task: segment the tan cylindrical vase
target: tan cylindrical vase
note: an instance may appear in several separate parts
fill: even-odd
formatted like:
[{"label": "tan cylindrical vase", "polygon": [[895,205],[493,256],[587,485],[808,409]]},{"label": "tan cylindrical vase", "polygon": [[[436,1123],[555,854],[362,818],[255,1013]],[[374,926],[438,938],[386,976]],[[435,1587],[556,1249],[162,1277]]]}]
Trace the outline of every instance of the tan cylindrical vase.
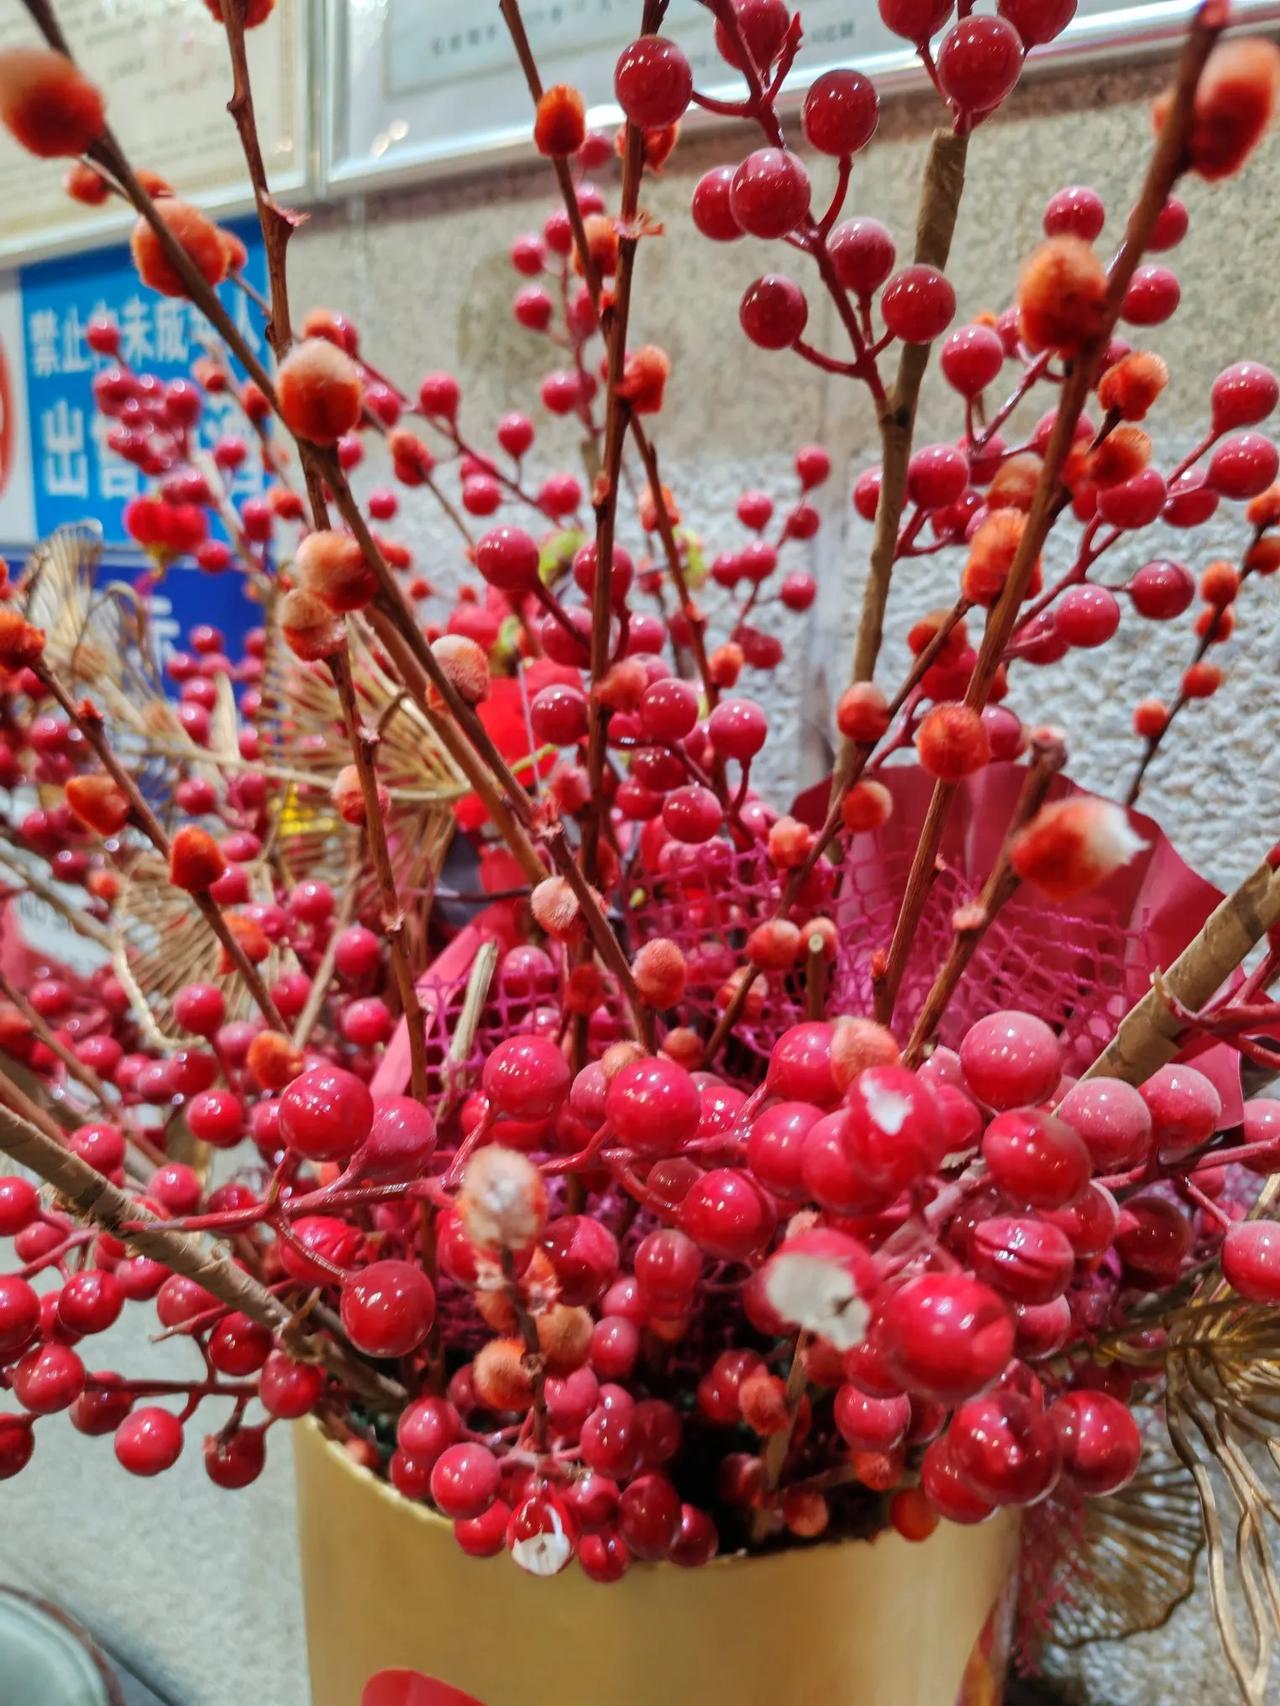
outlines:
[{"label": "tan cylindrical vase", "polygon": [[890,1530],[869,1542],[820,1543],[763,1556],[722,1558],[701,1569],[636,1564],[617,1585],[595,1585],[574,1566],[551,1580],[531,1578],[504,1556],[479,1561],[462,1554],[445,1519],[402,1498],[306,1422],[295,1429],[301,1553],[313,1706],[359,1706],[363,1685],[378,1670],[406,1666],[467,1691],[486,1706],[997,1706],[1001,1691],[1019,1523],[1008,1513],[973,1529],[943,1523],[924,1544],[910,1544]]}]

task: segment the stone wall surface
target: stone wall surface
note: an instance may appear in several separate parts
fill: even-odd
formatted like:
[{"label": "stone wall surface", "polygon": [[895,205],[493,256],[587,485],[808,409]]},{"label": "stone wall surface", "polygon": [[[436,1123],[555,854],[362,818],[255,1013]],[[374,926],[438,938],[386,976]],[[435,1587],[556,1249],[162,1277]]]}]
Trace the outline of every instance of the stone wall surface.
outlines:
[{"label": "stone wall surface", "polygon": [[[669,234],[641,246],[635,335],[664,344],[674,363],[668,406],[657,429],[665,470],[688,520],[714,551],[742,541],[732,506],[746,485],[790,494],[793,450],[814,439],[830,447],[837,467],[824,496],[830,521],[811,547],[791,546],[796,566],[810,560],[822,589],[813,611],[780,619],[788,660],[762,690],[774,728],[769,784],[780,793],[820,773],[832,699],[844,681],[869,535],[847,504],[854,475],[874,457],[874,424],[864,396],[846,379],[825,378],[793,357],[749,350],[736,327],[736,302],[747,281],[781,261],[761,244],[708,245],[692,232],[686,211],[691,184],[706,166],[741,155],[734,135],[698,135],[654,186],[649,205]],[[307,1700],[287,1444],[278,1430],[268,1473],[251,1491],[227,1496],[208,1487],[194,1447],[175,1473],[141,1486],[114,1469],[107,1441],[87,1446],[59,1420],[42,1425],[38,1460],[0,1500],[0,1573],[59,1596],[132,1659],[143,1676],[183,1706],[301,1706]],[[512,234],[538,225],[549,202],[547,178],[537,171],[406,191],[317,211],[293,248],[295,304],[340,307],[359,324],[367,357],[411,388],[425,369],[449,367],[463,380],[465,422],[479,439],[506,408],[536,408],[536,382],[550,364],[545,346],[513,324],[509,303],[517,280],[504,258]],[[1005,303],[1048,194],[1068,181],[1093,183],[1109,206],[1108,239],[1118,236],[1145,159],[1154,71],[1138,66],[1032,82],[974,138],[953,260],[961,316]],[[1280,148],[1272,142],[1240,182],[1188,188],[1192,230],[1173,260],[1183,285],[1183,312],[1148,340],[1167,357],[1174,377],[1155,417],[1159,462],[1166,470],[1203,432],[1212,376],[1242,356],[1280,360],[1276,290],[1280,237],[1266,210],[1280,183]],[[1191,714],[1143,796],[1192,864],[1222,884],[1245,872],[1280,826],[1273,681],[1280,617],[1273,586],[1249,587],[1227,688]],[[1185,624],[1170,634],[1129,619],[1107,651],[1044,672],[1016,671],[1011,704],[1067,728],[1075,777],[1114,790],[1137,757],[1128,722],[1136,698],[1173,692],[1188,649]],[[1163,1706],[1177,1694],[1214,1706],[1236,1699],[1201,1592],[1159,1632],[1077,1657],[1057,1656],[1054,1667],[1097,1706]],[[888,106],[878,140],[858,164],[848,210],[884,219],[907,251],[932,109],[915,99]],[[446,586],[458,565],[456,536],[425,495],[407,494],[395,533],[412,543],[423,572]],[[956,554],[907,565],[894,588],[890,627],[954,597]],[[1118,545],[1106,579],[1119,583],[1145,559],[1183,551],[1186,539],[1155,528]],[[1205,540],[1197,536],[1192,566],[1238,550],[1244,528],[1237,511],[1226,506]],[[917,442],[956,436],[954,398],[929,381]],[[171,1347],[148,1352],[135,1329],[131,1343],[102,1347],[106,1365],[173,1369]],[[575,465],[573,434],[540,416],[538,469]],[[820,348],[840,349],[830,314],[815,295],[809,336]],[[887,684],[901,667],[902,645],[888,646],[881,669]],[[359,479],[374,484],[386,473],[371,462]]]}]

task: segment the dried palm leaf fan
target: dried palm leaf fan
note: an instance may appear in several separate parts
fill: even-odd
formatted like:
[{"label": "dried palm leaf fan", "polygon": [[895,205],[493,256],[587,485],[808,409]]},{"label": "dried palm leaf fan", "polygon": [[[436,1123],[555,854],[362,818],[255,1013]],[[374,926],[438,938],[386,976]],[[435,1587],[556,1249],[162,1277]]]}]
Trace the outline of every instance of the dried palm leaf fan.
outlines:
[{"label": "dried palm leaf fan", "polygon": [[1064,1523],[1067,1534],[1066,1591],[1055,1595],[1049,1637],[1062,1648],[1077,1648],[1096,1641],[1113,1640],[1161,1627],[1194,1590],[1197,1564],[1204,1541],[1199,1499],[1171,1445],[1161,1415],[1150,1414],[1143,1430],[1146,1443],[1142,1465],[1132,1482],[1114,1496],[1083,1500],[1070,1513],[1053,1504],[1047,1513],[1059,1531],[1048,1547],[1050,1553],[1061,1548]]},{"label": "dried palm leaf fan", "polygon": [[[348,623],[351,672],[362,723],[377,732],[376,765],[379,782],[387,790],[386,831],[398,892],[407,906],[411,952],[419,965],[430,899],[454,828],[453,803],[467,793],[466,786],[420,711],[381,667],[370,632],[357,617]],[[290,880],[321,875],[339,890],[345,886],[359,832],[343,822],[331,803],[332,784],[353,758],[336,689],[327,669],[300,664],[284,646],[269,644],[263,682],[265,712],[262,722],[265,767],[288,776],[293,785],[282,791],[273,842],[274,856]],[[361,860],[355,904],[357,912],[377,905],[373,875]]]}]

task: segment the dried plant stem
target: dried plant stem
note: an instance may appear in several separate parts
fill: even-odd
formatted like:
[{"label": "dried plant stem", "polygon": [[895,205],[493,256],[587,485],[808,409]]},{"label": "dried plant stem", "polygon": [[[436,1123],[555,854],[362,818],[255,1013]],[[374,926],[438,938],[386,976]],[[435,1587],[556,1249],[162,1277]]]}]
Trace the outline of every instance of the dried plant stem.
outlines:
[{"label": "dried plant stem", "polygon": [[18,860],[0,855],[0,860],[29,893],[52,910],[77,933],[106,951],[111,952],[114,945],[110,932],[83,911],[73,908],[52,888],[23,867]]},{"label": "dried plant stem", "polygon": [[[1226,22],[1225,8],[1210,6],[1197,12],[1180,58],[1173,96],[1121,245],[1109,269],[1105,299],[1096,330],[1075,355],[1061,393],[1030,512],[1001,595],[990,612],[964,703],[980,711],[986,704],[1050,528],[1062,506],[1061,475],[1085,403],[1116,324],[1128,286],[1147,249],[1155,224],[1186,162],[1187,145],[1196,91],[1208,56]],[[938,781],[922,829],[877,996],[877,1016],[886,1024],[891,1022],[906,963],[932,879],[956,784]]]},{"label": "dried plant stem", "polygon": [[[381,1410],[400,1408],[406,1396],[401,1387],[361,1360],[340,1337],[299,1340],[289,1310],[229,1257],[212,1252],[195,1236],[166,1228],[161,1220],[153,1220],[129,1195],[29,1121],[0,1104],[0,1150],[51,1185],[84,1220],[118,1236],[134,1250],[199,1283],[231,1309],[240,1310],[282,1338],[299,1360],[318,1360],[332,1374]],[[0,1095],[12,1102],[16,1086],[0,1073]]]},{"label": "dried plant stem", "polygon": [[763,1471],[762,1502],[752,1517],[752,1541],[759,1545],[768,1535],[771,1514],[790,1446],[796,1421],[807,1384],[804,1354],[808,1336],[803,1330],[796,1337],[786,1383],[787,1426],[770,1436],[761,1455]]},{"label": "dried plant stem", "polygon": [[1236,890],[1219,904],[1197,935],[1122,1021],[1109,1045],[1082,1076],[1113,1076],[1137,1085],[1174,1057],[1185,1025],[1165,1000],[1165,990],[1184,1007],[1196,1010],[1204,1006],[1262,938],[1280,922],[1280,872],[1270,854]]},{"label": "dried plant stem", "polygon": [[[167,862],[170,852],[169,839],[132,777],[111,751],[100,714],[86,701],[76,702],[46,662],[39,662],[32,668],[91,746],[94,753],[130,805],[131,816],[153,847]],[[286,1029],[262,977],[249,959],[207,890],[192,893],[191,898],[222,947],[271,1029]]]},{"label": "dried plant stem", "polygon": [[366,837],[379,893],[381,923],[388,947],[389,962],[395,979],[409,1044],[412,1095],[425,1104],[428,1091],[428,1071],[423,1016],[405,940],[405,917],[398,893],[379,801],[374,756],[379,735],[362,721],[348,654],[345,649],[328,660],[335,681],[364,803]]},{"label": "dried plant stem", "polygon": [[[882,453],[881,480],[873,539],[852,663],[852,681],[872,680],[881,645],[884,621],[906,495],[908,469],[920,389],[931,352],[931,345],[903,344],[895,380],[879,416]],[[968,136],[938,129],[933,136],[925,165],[918,214],[915,261],[944,269],[948,260],[964,184]],[[833,796],[843,793],[855,759],[854,742],[843,741],[833,777]]]},{"label": "dried plant stem", "polygon": [[692,598],[671,517],[664,495],[656,448],[639,419],[633,414],[630,421],[631,434],[644,466],[654,504],[659,536],[663,545],[669,572],[676,587],[681,611],[689,627],[691,647],[709,707],[714,708],[719,698],[719,690],[712,677],[705,641],[706,617]]},{"label": "dried plant stem", "polygon": [[358,849],[349,862],[342,895],[323,954],[312,978],[306,1002],[293,1031],[292,1041],[295,1048],[304,1049],[319,1019],[333,977],[339,939],[354,918],[360,882],[361,864]]},{"label": "dried plant stem", "polygon": [[978,917],[970,924],[955,928],[949,952],[935,979],[919,1015],[904,1054],[905,1065],[918,1066],[925,1047],[937,1027],[958,984],[991,923],[1018,888],[1021,881],[1010,863],[1013,838],[1034,816],[1044,802],[1053,779],[1065,764],[1067,753],[1062,743],[1056,740],[1037,745],[1000,850],[977,903]]}]

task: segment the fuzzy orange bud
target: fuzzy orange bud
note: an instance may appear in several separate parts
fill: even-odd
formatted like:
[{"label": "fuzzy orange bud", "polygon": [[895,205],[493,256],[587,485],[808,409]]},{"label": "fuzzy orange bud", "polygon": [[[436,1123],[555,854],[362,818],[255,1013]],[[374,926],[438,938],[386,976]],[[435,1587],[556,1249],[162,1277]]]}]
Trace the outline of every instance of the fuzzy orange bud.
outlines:
[{"label": "fuzzy orange bud", "polygon": [[[365,804],[357,767],[353,764],[342,767],[333,783],[330,792],[331,800],[343,821],[354,826],[362,825],[366,820]],[[379,785],[380,803],[385,806],[389,801],[386,790]]]},{"label": "fuzzy orange bud", "polygon": [[714,650],[708,661],[711,680],[716,687],[724,689],[733,687],[739,678],[745,659],[742,648],[737,642],[727,642]]},{"label": "fuzzy orange bud", "polygon": [[785,971],[795,964],[802,947],[801,932],[798,926],[789,920],[776,919],[764,922],[751,931],[746,942],[746,957],[753,966],[762,971]]},{"label": "fuzzy orange bud", "polygon": [[45,645],[45,633],[29,622],[16,610],[0,607],[0,666],[12,670],[33,666],[41,659]]},{"label": "fuzzy orange bud", "polygon": [[1232,607],[1208,605],[1198,613],[1193,629],[1199,638],[1213,644],[1221,644],[1231,637],[1236,625],[1236,613]]},{"label": "fuzzy orange bud", "polygon": [[207,889],[223,875],[227,867],[226,858],[218,844],[208,832],[194,825],[185,825],[178,830],[172,841],[170,849],[170,881],[175,886],[191,893]]},{"label": "fuzzy orange bud", "polygon": [[841,809],[844,828],[851,834],[874,832],[888,822],[893,810],[892,797],[887,787],[875,780],[861,780],[853,785],[844,796]]},{"label": "fuzzy orange bud", "polygon": [[342,650],[346,643],[345,625],[314,592],[296,586],[280,601],[279,616],[283,638],[294,654],[304,661],[313,662],[329,657]]},{"label": "fuzzy orange bud", "polygon": [[[651,485],[646,485],[640,492],[638,502],[638,512],[642,527],[647,532],[657,531],[659,514],[658,500]],[[681,515],[671,490],[665,483],[660,487],[662,505],[672,526],[679,526],[681,519]]]},{"label": "fuzzy orange bud", "polygon": [[1231,604],[1238,594],[1240,582],[1239,573],[1231,563],[1224,561],[1215,561],[1207,566],[1201,576],[1199,587],[1201,597],[1210,605],[1221,608]]},{"label": "fuzzy orange bud", "polygon": [[[908,631],[907,642],[912,654],[918,657],[926,650],[949,617],[950,612],[939,609],[931,611],[914,623]],[[934,661],[941,663],[955,660],[968,646],[968,634],[967,625],[962,619],[952,625]]]},{"label": "fuzzy orange bud", "polygon": [[762,1369],[742,1380],[738,1389],[738,1400],[743,1419],[752,1431],[763,1437],[785,1432],[790,1427],[790,1416],[785,1381]]},{"label": "fuzzy orange bud", "polygon": [[1090,797],[1078,797],[1044,806],[1012,842],[1010,857],[1015,872],[1054,900],[1068,900],[1099,885],[1128,862],[1146,845],[1135,831],[1125,810],[1113,803]]},{"label": "fuzzy orange bud", "polygon": [[663,1040],[660,1053],[691,1070],[695,1070],[701,1065],[705,1053],[703,1043],[697,1032],[688,1027],[673,1027]]},{"label": "fuzzy orange bud", "polygon": [[126,795],[108,775],[75,776],[68,780],[65,789],[66,803],[75,817],[88,828],[105,837],[117,835],[127,822],[131,808]]},{"label": "fuzzy orange bud", "polygon": [[1275,572],[1280,566],[1280,535],[1273,534],[1260,539],[1248,549],[1245,559],[1245,564],[1251,572],[1266,576]]},{"label": "fuzzy orange bud", "polygon": [[845,689],[836,707],[836,725],[839,733],[847,739],[863,744],[873,745],[888,731],[890,719],[889,705],[882,691],[873,682],[855,682]]},{"label": "fuzzy orange bud", "polygon": [[1023,343],[1032,351],[1051,349],[1070,355],[1102,331],[1107,275],[1095,251],[1079,237],[1062,235],[1041,244],[1026,261],[1019,280],[1017,297]]},{"label": "fuzzy orange bud", "polygon": [[557,1304],[536,1316],[537,1334],[548,1372],[562,1376],[582,1366],[586,1361],[590,1348],[594,1324],[590,1313],[582,1307]]},{"label": "fuzzy orange bud", "polygon": [[477,1150],[466,1164],[456,1206],[465,1232],[477,1249],[520,1251],[528,1248],[536,1239],[547,1219],[547,1197],[542,1177],[536,1166],[522,1153],[496,1144],[489,1144]]},{"label": "fuzzy orange bud", "polygon": [[534,920],[543,931],[559,940],[575,937],[581,928],[581,917],[579,901],[568,881],[562,877],[550,876],[534,887],[530,897],[530,907]]},{"label": "fuzzy orange bud", "polygon": [[1135,422],[1143,419],[1167,385],[1169,375],[1166,363],[1155,352],[1134,350],[1107,368],[1098,381],[1097,395],[1104,408],[1117,414],[1126,421]]},{"label": "fuzzy orange bud", "polygon": [[[583,221],[583,232],[586,239],[587,256],[603,278],[610,278],[616,273],[619,254],[619,238],[615,220],[607,214],[599,213],[586,216]],[[574,255],[575,272],[580,276],[585,275],[586,269],[581,251],[575,248]]]},{"label": "fuzzy orange bud", "polygon": [[465,636],[446,634],[432,642],[431,651],[442,671],[463,702],[469,706],[476,706],[490,696],[491,680],[487,656],[477,642]]},{"label": "fuzzy orange bud", "polygon": [[73,157],[83,154],[102,134],[106,123],[104,96],[65,55],[45,48],[17,46],[0,52],[0,120],[24,149],[40,158]]},{"label": "fuzzy orange bud", "polygon": [[[1273,114],[1280,80],[1280,52],[1272,42],[1254,38],[1219,43],[1210,55],[1196,90],[1187,151],[1194,169],[1210,182],[1236,173],[1265,132]],[[1167,93],[1156,102],[1154,113],[1156,129],[1161,130],[1171,101]]]},{"label": "fuzzy orange bud", "polygon": [[804,863],[814,843],[814,832],[794,817],[782,816],[770,828],[767,841],[769,858],[777,869],[794,870]]},{"label": "fuzzy orange bud", "polygon": [[1161,735],[1168,722],[1168,709],[1161,701],[1154,699],[1147,699],[1138,703],[1134,710],[1133,717],[1134,732],[1143,739],[1151,740]]},{"label": "fuzzy orange bud", "polygon": [[789,1532],[802,1539],[817,1539],[827,1528],[830,1521],[830,1504],[825,1494],[814,1488],[793,1487],[786,1490],[782,1498],[781,1511],[784,1525]]},{"label": "fuzzy orange bud", "polygon": [[639,657],[621,658],[612,665],[597,687],[596,696],[600,704],[612,711],[629,712],[636,710],[649,684],[648,673]]},{"label": "fuzzy orange bud", "polygon": [[674,1007],[683,996],[686,982],[687,968],[684,954],[676,943],[666,938],[653,938],[641,946],[632,962],[632,970],[641,998],[649,1005],[660,1011]]},{"label": "fuzzy orange bud", "polygon": [[[1003,508],[992,511],[979,525],[970,542],[969,555],[961,578],[964,597],[973,603],[987,607],[993,606],[1002,593],[1026,528],[1026,516],[1020,509]],[[1038,558],[1026,591],[1033,597],[1040,587],[1040,568]]]},{"label": "fuzzy orange bud", "polygon": [[586,136],[585,102],[580,91],[571,85],[558,84],[546,89],[538,100],[533,133],[535,145],[540,153],[548,157],[566,157],[575,153],[581,148]]},{"label": "fuzzy orange bud", "polygon": [[661,409],[666,385],[670,372],[670,360],[662,349],[653,345],[646,345],[626,354],[623,375],[618,387],[618,395],[629,401],[636,414],[656,413]]},{"label": "fuzzy orange bud", "polygon": [[1189,699],[1207,699],[1217,691],[1225,678],[1225,672],[1218,666],[1202,660],[1189,665],[1184,673],[1182,681],[1182,694]]},{"label": "fuzzy orange bud", "polygon": [[915,744],[921,764],[930,774],[943,781],[956,781],[981,769],[991,760],[990,746],[986,728],[978,711],[971,706],[957,703],[944,703],[931,708],[922,721],[916,733]]},{"label": "fuzzy orange bud", "polygon": [[891,1032],[873,1019],[860,1016],[842,1016],[836,1020],[832,1040],[832,1075],[842,1094],[861,1072],[871,1067],[897,1064],[900,1057],[899,1047]]},{"label": "fuzzy orange bud", "polygon": [[[229,913],[224,915],[228,929],[245,957],[252,964],[260,964],[270,956],[271,943],[259,924],[245,914]],[[235,969],[235,963],[224,948],[220,956],[219,971],[221,975],[228,975]]]},{"label": "fuzzy orange bud", "polygon": [[295,573],[300,586],[317,597],[331,613],[338,614],[364,609],[371,601],[377,588],[376,579],[366,563],[360,545],[351,535],[329,530],[320,530],[309,534],[299,542],[294,560]]},{"label": "fuzzy orange bud", "polygon": [[528,1410],[533,1400],[533,1377],[524,1360],[524,1347],[521,1338],[510,1337],[488,1341],[477,1353],[472,1365],[472,1381],[476,1396],[485,1408],[501,1412],[522,1412]]},{"label": "fuzzy orange bud", "polygon": [[1083,464],[1083,477],[1102,488],[1125,483],[1139,474],[1151,462],[1152,442],[1148,434],[1136,425],[1124,425],[1118,427],[1086,454]]},{"label": "fuzzy orange bud", "polygon": [[293,435],[320,444],[332,444],[355,427],[361,414],[362,384],[359,370],[349,356],[325,338],[308,338],[294,348],[281,364],[276,378],[281,414]]},{"label": "fuzzy orange bud", "polygon": [[[757,1023],[763,1018],[766,1002],[766,989],[758,979],[749,986],[740,1015],[747,1024]],[[739,968],[728,977],[717,991],[716,1002],[719,1009],[724,1011],[734,1004],[749,974],[745,968]]]},{"label": "fuzzy orange bud", "polygon": [[1023,452],[1009,458],[1000,465],[987,490],[986,499],[989,510],[1011,509],[1025,513],[1030,511],[1043,465],[1040,457],[1031,452]]},{"label": "fuzzy orange bud", "polygon": [[274,1030],[265,1030],[256,1034],[250,1044],[246,1057],[246,1068],[253,1079],[263,1090],[276,1091],[284,1089],[303,1069],[304,1055],[286,1034]]},{"label": "fuzzy orange bud", "polygon": [[63,187],[69,198],[88,206],[102,206],[110,196],[110,187],[106,180],[96,169],[85,162],[77,160],[68,168],[63,180]]},{"label": "fuzzy orange bud", "polygon": [[[174,198],[167,198],[155,203],[156,214],[199,273],[210,286],[217,286],[226,276],[229,257],[219,229],[204,213],[187,202]],[[146,219],[139,217],[131,238],[131,249],[135,266],[143,283],[165,296],[183,297],[188,295],[186,284],[167,256],[156,233]]]}]

